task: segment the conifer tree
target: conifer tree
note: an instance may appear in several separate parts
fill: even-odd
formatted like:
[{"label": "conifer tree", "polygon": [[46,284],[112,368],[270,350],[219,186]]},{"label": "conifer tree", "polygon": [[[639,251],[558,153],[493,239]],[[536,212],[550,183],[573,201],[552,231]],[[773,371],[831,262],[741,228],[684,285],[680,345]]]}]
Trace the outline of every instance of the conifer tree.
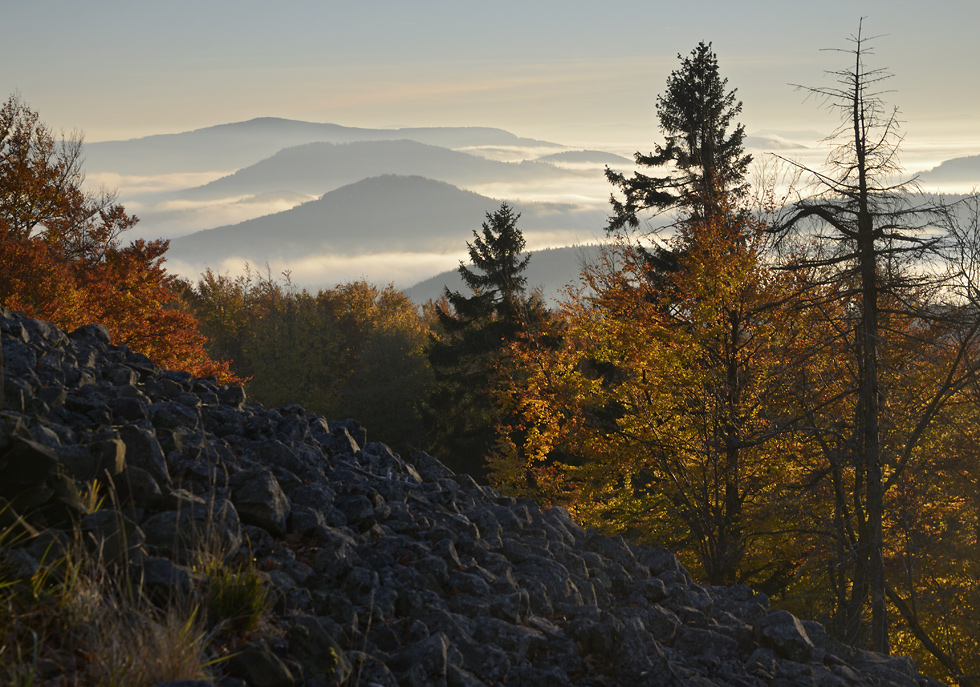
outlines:
[{"label": "conifer tree", "polygon": [[436,374],[437,389],[430,399],[430,423],[433,436],[433,450],[452,468],[482,477],[486,457],[494,442],[494,408],[490,391],[497,368],[504,363],[502,351],[532,319],[544,313],[539,297],[527,295],[525,271],[531,257],[524,254],[525,240],[516,223],[519,217],[508,204],[503,203],[494,214],[487,213],[480,232],[474,231],[474,241],[467,243],[471,266],[460,263],[459,272],[471,293],[467,294],[444,289],[445,305],[437,310],[438,324],[444,336],[433,341],[429,355]]},{"label": "conifer tree", "polygon": [[641,222],[638,213],[649,210],[660,212],[673,209],[686,209],[693,219],[713,215],[722,205],[722,195],[736,200],[748,188],[744,179],[752,157],[744,153],[744,127],[738,123],[729,134],[734,118],[741,112],[742,103],[736,100],[735,90],[727,90],[727,80],[720,77],[717,58],[709,43],[702,42],[685,58],[680,57],[682,66],[668,77],[666,91],[657,98],[656,108],[660,129],[666,140],[664,146],[656,145],[654,154],[635,153],[636,164],[641,167],[663,169],[664,176],[651,176],[637,171],[630,177],[606,168],[607,179],[626,197],[622,200],[611,195],[613,213],[607,226],[608,233],[637,228]]}]

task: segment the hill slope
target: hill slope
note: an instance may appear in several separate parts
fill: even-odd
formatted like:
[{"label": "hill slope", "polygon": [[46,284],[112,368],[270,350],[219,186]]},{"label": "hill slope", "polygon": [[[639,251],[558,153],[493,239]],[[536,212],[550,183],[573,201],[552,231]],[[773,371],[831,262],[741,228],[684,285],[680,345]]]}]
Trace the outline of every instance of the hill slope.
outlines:
[{"label": "hill slope", "polygon": [[[569,285],[578,286],[582,269],[586,264],[595,262],[602,248],[597,245],[581,245],[531,251],[531,258],[525,273],[528,291],[540,288],[544,297],[553,305],[561,298],[563,290]],[[422,304],[430,300],[438,300],[443,294],[444,288],[467,294],[468,288],[463,281],[457,269],[446,271],[420,282],[409,288],[403,292],[417,304]]]},{"label": "hill slope", "polygon": [[921,184],[926,187],[942,186],[946,187],[953,186],[971,188],[980,187],[980,155],[956,158],[947,160],[936,167],[918,174],[918,178]]},{"label": "hill slope", "polygon": [[541,162],[508,163],[495,161],[442,147],[402,139],[390,141],[360,141],[341,144],[313,143],[287,148],[270,157],[210,183],[175,194],[174,198],[194,200],[234,197],[272,191],[287,191],[317,195],[366,178],[388,174],[421,176],[461,186],[476,184],[539,181],[554,181],[574,173]]},{"label": "hill slope", "polygon": [[[200,660],[229,681],[172,682],[185,685],[379,685],[390,687],[616,687],[815,685],[826,687],[939,687],[917,672],[911,660],[866,652],[834,641],[820,625],[770,608],[769,599],[745,586],[714,587],[697,584],[672,553],[583,530],[563,508],[542,509],[527,500],[516,500],[450,471],[425,452],[403,459],[381,443],[370,443],[356,421],[328,421],[294,405],[273,410],[247,401],[244,390],[156,368],[146,357],[110,344],[107,329],[92,325],[69,333],[0,308],[0,329],[8,400],[0,419],[0,459],[6,527],[30,533],[20,541],[5,537],[0,546],[6,592],[30,594],[46,557],[79,530],[101,555],[119,562],[112,575],[129,579],[148,607],[175,598],[205,600],[211,582],[192,562],[204,546],[217,557],[217,566],[247,566],[277,602],[256,630],[236,635],[233,623],[201,631]],[[53,650],[34,636],[35,651],[43,650],[46,675],[85,685],[87,666],[108,657]],[[92,513],[79,496],[96,485],[120,484],[117,496]],[[44,612],[46,603],[2,626],[2,641]],[[84,578],[85,605],[70,607],[92,609],[100,592]],[[126,628],[141,628],[148,613],[125,616]],[[69,623],[52,621],[44,633],[61,631]],[[30,658],[10,657],[30,670]],[[226,638],[222,646],[208,646],[215,636]],[[174,679],[158,673],[152,685]],[[142,651],[123,658],[139,662]]]},{"label": "hill slope", "polygon": [[[487,214],[500,206],[499,201],[440,182],[417,176],[388,175],[363,180],[328,193],[321,198],[286,211],[236,224],[198,232],[172,241],[169,256],[176,260],[198,263],[213,263],[231,255],[247,258],[254,263],[274,258],[298,258],[321,252],[335,252],[350,255],[399,252],[461,252]],[[520,225],[527,237],[539,234],[571,235],[577,231],[588,232],[602,225],[603,213],[578,210],[570,205],[533,204],[514,204],[521,216]]]}]

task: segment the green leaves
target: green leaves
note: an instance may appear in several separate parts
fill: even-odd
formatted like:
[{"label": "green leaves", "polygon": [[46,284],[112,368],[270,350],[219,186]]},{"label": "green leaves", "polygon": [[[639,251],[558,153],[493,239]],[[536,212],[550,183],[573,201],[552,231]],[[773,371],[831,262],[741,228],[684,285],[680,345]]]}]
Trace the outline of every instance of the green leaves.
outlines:
[{"label": "green leaves", "polygon": [[485,459],[495,444],[494,426],[500,410],[495,407],[493,393],[497,380],[511,366],[507,357],[508,345],[529,328],[536,326],[544,317],[543,305],[538,297],[526,293],[524,271],[531,257],[522,254],[526,242],[516,224],[519,217],[505,202],[494,214],[488,213],[480,231],[474,231],[474,241],[467,244],[473,268],[461,263],[459,272],[472,293],[466,294],[445,290],[445,306],[435,310],[441,335],[434,337],[428,354],[436,375],[437,386],[429,401],[428,422],[436,454],[453,468],[482,477]]},{"label": "green leaves", "polygon": [[411,301],[391,286],[381,289],[364,282],[353,282],[315,293],[294,289],[287,277],[283,282],[250,271],[236,279],[207,271],[186,296],[211,341],[213,354],[229,357],[236,374],[248,378],[248,396],[273,407],[293,403],[333,419],[354,418],[372,430],[372,437],[404,450],[420,448],[425,442],[419,407],[433,380],[426,354],[430,329]]}]

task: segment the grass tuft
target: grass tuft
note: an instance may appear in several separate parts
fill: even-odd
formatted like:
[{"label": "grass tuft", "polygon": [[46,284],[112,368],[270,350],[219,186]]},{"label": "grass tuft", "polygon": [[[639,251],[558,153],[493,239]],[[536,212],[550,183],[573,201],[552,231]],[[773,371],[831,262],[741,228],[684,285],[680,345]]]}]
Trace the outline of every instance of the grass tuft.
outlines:
[{"label": "grass tuft", "polygon": [[125,602],[118,606],[103,608],[100,617],[90,627],[88,650],[92,660],[87,671],[95,684],[106,687],[150,687],[163,681],[205,679],[209,677],[204,652],[207,636],[199,619],[196,607],[172,605],[161,611],[153,608],[135,609]]},{"label": "grass tuft", "polygon": [[201,562],[199,568],[207,579],[204,603],[207,610],[209,625],[213,627],[228,625],[230,630],[237,632],[248,632],[254,630],[271,609],[271,599],[265,582],[260,572],[250,562],[233,564],[226,563],[218,558],[206,557]]},{"label": "grass tuft", "polygon": [[174,600],[163,608],[154,607],[142,590],[129,584],[125,565],[108,566],[101,551],[86,545],[80,531],[67,543],[53,533],[40,533],[51,540],[39,562],[34,560],[23,545],[32,543],[10,528],[0,531],[0,685],[31,687],[47,684],[94,685],[109,687],[150,687],[164,681],[209,678],[208,639],[198,606],[190,599]]}]

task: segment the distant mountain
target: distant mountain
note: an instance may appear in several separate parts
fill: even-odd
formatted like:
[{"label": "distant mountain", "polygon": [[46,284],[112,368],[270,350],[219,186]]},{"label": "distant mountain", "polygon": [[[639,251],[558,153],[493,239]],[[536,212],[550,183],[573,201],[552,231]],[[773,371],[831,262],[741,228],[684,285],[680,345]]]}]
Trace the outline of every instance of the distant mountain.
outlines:
[{"label": "distant mountain", "polygon": [[[580,277],[584,265],[595,263],[603,247],[596,245],[580,245],[531,251],[531,258],[526,271],[528,289],[532,290],[540,287],[543,295],[552,307],[561,298],[563,290],[570,285],[580,286]],[[422,304],[430,300],[437,300],[443,295],[445,287],[468,295],[468,290],[457,270],[448,270],[403,290],[415,303]]]},{"label": "distant mountain", "polygon": [[980,155],[950,159],[934,168],[917,174],[919,181],[925,185],[952,184],[974,186],[980,187]]},{"label": "distant mountain", "polygon": [[536,161],[554,163],[584,163],[607,164],[632,164],[633,160],[629,158],[619,155],[602,151],[590,150],[580,150],[578,151],[562,151],[557,153],[545,155],[537,158]]},{"label": "distant mountain", "polygon": [[112,172],[123,175],[150,175],[228,170],[236,170],[264,159],[285,148],[314,142],[340,143],[353,141],[406,139],[451,148],[490,146],[529,146],[562,148],[557,144],[519,137],[504,130],[486,127],[373,129],[349,127],[326,123],[317,123],[275,118],[256,118],[248,121],[218,125],[182,133],[157,135],[122,141],[95,142],[85,145],[86,169],[90,172]]},{"label": "distant mountain", "polygon": [[[305,203],[286,211],[173,239],[168,254],[171,259],[194,265],[215,265],[232,255],[259,264],[267,260],[300,259],[323,253],[350,255],[435,252],[444,253],[461,252],[487,214],[499,207],[500,201],[419,176],[386,175],[363,180],[328,193],[318,200]],[[605,221],[604,212],[583,210],[571,205],[551,203],[512,203],[522,215],[519,225],[527,238],[536,234],[566,242],[578,235],[589,236],[602,231]]]},{"label": "distant mountain", "polygon": [[388,174],[421,176],[460,186],[491,183],[552,182],[569,175],[582,177],[582,173],[561,169],[543,162],[512,163],[495,161],[443,147],[403,139],[382,141],[361,141],[337,144],[318,142],[287,148],[266,159],[202,186],[179,192],[172,197],[177,199],[198,200],[237,197],[282,190],[319,196],[326,192],[365,178]]},{"label": "distant mountain", "polygon": [[746,136],[744,140],[744,146],[747,148],[767,151],[808,149],[812,144],[806,145],[799,143],[797,139],[788,139],[782,136],[776,135],[757,135],[753,136]]},{"label": "distant mountain", "polygon": [[764,129],[766,130],[755,131],[752,136],[746,138],[751,138],[756,137],[761,139],[775,137],[789,141],[804,142],[808,145],[824,140],[826,136],[826,132],[822,132],[812,129],[797,129],[793,130],[779,129]]}]

